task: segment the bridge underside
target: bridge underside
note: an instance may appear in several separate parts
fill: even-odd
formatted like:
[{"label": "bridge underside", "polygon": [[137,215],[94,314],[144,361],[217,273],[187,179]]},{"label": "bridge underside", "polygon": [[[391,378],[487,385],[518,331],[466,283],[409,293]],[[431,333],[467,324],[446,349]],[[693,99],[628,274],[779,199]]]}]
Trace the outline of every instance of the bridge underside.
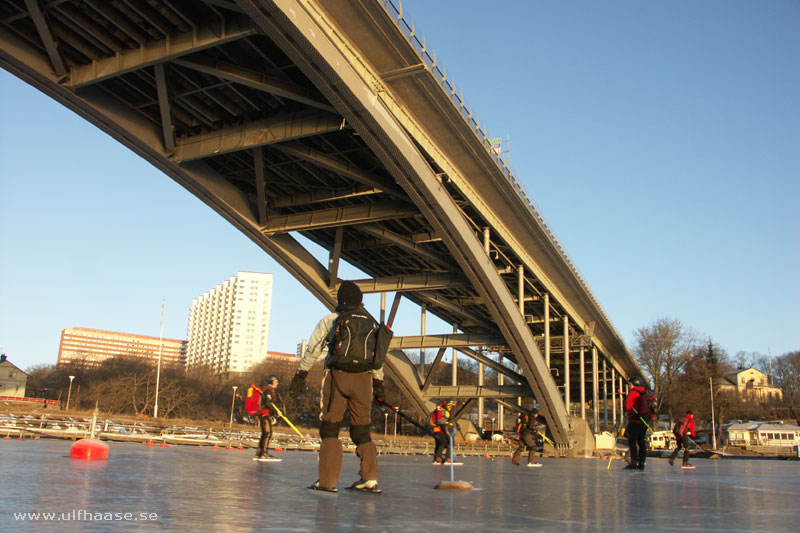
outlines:
[{"label": "bridge underside", "polygon": [[[391,306],[382,305],[380,313],[391,325],[400,306],[415,305],[452,326],[452,331],[415,335],[397,331],[385,369],[421,416],[440,398],[477,399],[480,425],[486,400],[513,411],[535,401],[546,418],[552,438],[564,449],[584,449],[587,415],[598,429],[600,413],[615,420],[619,409],[614,392],[638,368],[616,331],[514,177],[488,148],[480,128],[420,40],[390,1],[312,0],[247,1],[29,0],[0,3],[0,65],[96,125],[171,177],[219,213],[275,259],[327,307],[333,309],[342,260],[370,276],[357,282],[365,293],[394,294]],[[445,352],[478,361],[478,375],[455,371],[444,384],[433,377],[442,371]],[[330,252],[328,264],[322,264],[294,237],[299,234]],[[423,360],[412,362],[408,355],[420,352]],[[491,379],[484,380],[484,368],[492,368]],[[437,354],[427,362],[424,353]]]}]

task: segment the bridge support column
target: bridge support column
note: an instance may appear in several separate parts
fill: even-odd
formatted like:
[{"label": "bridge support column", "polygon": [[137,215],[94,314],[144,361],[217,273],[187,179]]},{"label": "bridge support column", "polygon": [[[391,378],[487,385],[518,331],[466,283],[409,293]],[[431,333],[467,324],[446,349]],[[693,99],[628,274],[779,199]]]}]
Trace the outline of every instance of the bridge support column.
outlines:
[{"label": "bridge support column", "polygon": [[599,430],[598,428],[599,424],[599,416],[598,405],[599,401],[598,366],[598,355],[596,346],[592,346],[592,373],[593,395],[592,404],[593,402],[593,429],[596,434]]},{"label": "bridge support column", "polygon": [[579,368],[580,384],[581,420],[586,420],[586,394],[585,371],[585,351],[584,347],[581,347],[580,350]]},{"label": "bridge support column", "polygon": [[[485,399],[481,396],[478,400],[478,424],[482,431],[484,428],[484,415]],[[478,379],[478,383],[479,387],[484,387],[484,373],[485,369],[483,363],[479,363]]]},{"label": "bridge support column", "polygon": [[[616,391],[612,389],[612,423],[613,427],[617,427],[617,419],[616,400],[617,396]],[[612,365],[611,372],[611,384],[613,389],[616,381],[616,372],[614,367]]]},{"label": "bridge support column", "polygon": [[570,396],[570,383],[569,360],[569,318],[566,314],[564,317],[564,337],[563,341],[564,345],[564,401],[568,415],[570,412],[570,405],[571,401]]},{"label": "bridge support column", "polygon": [[[424,337],[426,332],[426,318],[427,304],[422,302],[421,309],[421,336]],[[420,353],[419,368],[420,376],[425,376],[425,368],[426,352],[425,348],[420,347]]]},{"label": "bridge support column", "polygon": [[[457,386],[458,382],[458,360],[457,351],[455,347],[452,350],[452,357],[451,380],[451,386]],[[458,325],[454,323],[453,328],[453,334],[458,334]]]},{"label": "bridge support column", "polygon": [[544,297],[544,333],[545,363],[549,370],[550,367],[550,328],[549,307],[550,309],[549,300],[549,294],[545,292]]},{"label": "bridge support column", "polygon": [[608,411],[607,407],[608,403],[608,391],[607,368],[607,360],[604,358],[602,362],[603,376],[603,409],[604,423],[604,427],[608,427]]}]

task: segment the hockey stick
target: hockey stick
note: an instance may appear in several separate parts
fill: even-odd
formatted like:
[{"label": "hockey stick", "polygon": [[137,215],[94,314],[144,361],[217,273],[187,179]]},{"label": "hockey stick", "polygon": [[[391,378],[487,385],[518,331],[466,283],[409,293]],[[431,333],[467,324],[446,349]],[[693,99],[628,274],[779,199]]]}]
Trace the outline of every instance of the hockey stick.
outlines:
[{"label": "hockey stick", "polygon": [[431,430],[419,423],[408,415],[400,410],[398,407],[393,406],[385,401],[383,398],[376,398],[377,402],[387,407],[423,431],[433,437],[437,438]]},{"label": "hockey stick", "polygon": [[301,438],[305,438],[305,434],[304,436],[281,411],[275,404],[274,402],[270,402],[276,411],[276,412],[294,431],[298,433],[298,434]]}]

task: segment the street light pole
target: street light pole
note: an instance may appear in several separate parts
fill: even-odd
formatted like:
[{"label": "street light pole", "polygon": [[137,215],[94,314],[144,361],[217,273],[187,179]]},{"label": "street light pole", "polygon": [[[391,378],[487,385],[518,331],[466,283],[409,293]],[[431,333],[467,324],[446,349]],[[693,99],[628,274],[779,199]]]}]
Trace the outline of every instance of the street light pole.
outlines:
[{"label": "street light pole", "polygon": [[230,434],[232,431],[233,416],[234,408],[236,391],[238,387],[234,385],[233,387],[232,385],[233,391],[230,419],[229,432]]},{"label": "street light pole", "polygon": [[712,450],[717,450],[716,441],[716,429],[715,425],[714,402],[713,383],[713,379],[711,376],[709,379],[710,387],[711,409],[712,434]]},{"label": "street light pole", "polygon": [[385,424],[384,433],[385,437],[387,435],[388,425],[388,413],[385,412],[384,414],[385,420]]},{"label": "street light pole", "polygon": [[66,410],[68,410],[69,409],[71,393],[72,384],[75,377],[74,375],[71,375],[67,377],[69,377],[69,381],[68,396],[66,404]]},{"label": "street light pole", "polygon": [[154,412],[154,418],[158,418],[158,399],[160,379],[160,372],[162,360],[163,336],[163,328],[164,314],[165,300],[162,300],[161,322],[160,325],[160,334],[159,353],[157,371],[157,379],[155,391]]}]

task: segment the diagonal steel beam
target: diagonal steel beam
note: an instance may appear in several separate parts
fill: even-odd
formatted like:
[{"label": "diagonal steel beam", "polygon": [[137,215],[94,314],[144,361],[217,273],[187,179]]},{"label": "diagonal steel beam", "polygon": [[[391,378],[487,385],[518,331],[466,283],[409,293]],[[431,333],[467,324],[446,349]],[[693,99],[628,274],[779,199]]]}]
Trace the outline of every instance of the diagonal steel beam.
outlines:
[{"label": "diagonal steel beam", "polygon": [[272,147],[296,158],[305,160],[313,164],[329,170],[368,186],[377,188],[397,198],[405,200],[407,199],[406,195],[386,183],[383,179],[376,177],[361,169],[323,153],[303,146],[283,144]]},{"label": "diagonal steel beam", "polygon": [[438,351],[429,369],[423,385],[421,389],[423,394],[424,394],[431,384],[436,371],[447,348],[443,347],[438,350]]},{"label": "diagonal steel beam", "polygon": [[343,200],[381,193],[377,188],[360,185],[355,185],[350,187],[326,190],[315,190],[290,196],[272,197],[270,203],[270,207],[275,208],[306,206],[310,204],[331,201]]},{"label": "diagonal steel beam", "polygon": [[489,321],[484,317],[479,315],[441,295],[433,292],[425,292],[421,293],[415,293],[414,297],[428,304],[429,309],[439,307],[453,314],[462,317],[459,323],[463,324],[469,321],[488,330],[497,330],[496,325]]},{"label": "diagonal steel beam", "polygon": [[339,226],[410,217],[415,215],[419,212],[413,207],[395,202],[384,202],[368,205],[361,205],[327,209],[287,215],[271,215],[267,223],[262,229],[263,233],[269,236],[279,233],[313,230]]},{"label": "diagonal steel beam", "polygon": [[98,60],[86,65],[71,68],[66,86],[76,88],[95,83],[149,66],[209,48],[213,48],[232,41],[255,35],[258,31],[250,20],[239,18],[226,22],[224,33],[218,35],[219,27],[199,27],[196,31],[172,36],[168,39],[147,43],[134,50],[120,52],[111,57]]},{"label": "diagonal steel beam", "polygon": [[478,333],[464,333],[462,334],[452,334],[409,336],[395,336],[390,343],[391,349],[414,349],[437,348],[445,347],[458,348],[473,346],[480,346],[505,347],[506,342],[502,336],[494,334]]},{"label": "diagonal steel beam", "polygon": [[467,398],[502,399],[510,399],[522,396],[531,396],[531,388],[524,386],[509,386],[487,385],[480,386],[474,385],[458,385],[456,386],[430,386],[423,396],[426,400],[431,400],[435,398],[452,398],[463,399]]},{"label": "diagonal steel beam", "polygon": [[335,113],[337,111],[331,105],[310,93],[307,89],[274,76],[259,73],[244,69],[228,63],[200,57],[195,57],[190,60],[184,59],[174,59],[171,63],[243,85],[287,99],[302,103],[311,107]]},{"label": "diagonal steel beam", "polygon": [[364,225],[359,227],[359,230],[373,236],[387,241],[394,245],[401,247],[416,254],[418,256],[450,270],[454,269],[455,265],[440,254],[437,254],[430,251],[423,245],[395,233],[389,230],[373,225]]},{"label": "diagonal steel beam", "polygon": [[516,383],[523,383],[526,381],[523,376],[509,369],[506,366],[495,361],[483,354],[474,350],[467,348],[457,348],[458,351],[479,362],[499,373],[511,379]]},{"label": "diagonal steel beam", "polygon": [[49,57],[54,72],[59,76],[64,76],[67,71],[64,63],[59,53],[51,32],[49,27],[38,5],[37,0],[25,0],[25,4],[32,19],[41,40]]},{"label": "diagonal steel beam", "polygon": [[164,141],[164,146],[167,152],[172,152],[175,148],[174,127],[172,118],[165,72],[164,65],[159,63],[154,65],[154,69],[157,88],[158,101]]},{"label": "diagonal steel beam", "polygon": [[424,273],[407,275],[382,277],[365,280],[356,280],[355,282],[359,287],[363,293],[394,292],[406,292],[463,287],[467,284],[467,280],[462,276],[455,274]]},{"label": "diagonal steel beam", "polygon": [[303,111],[303,112],[284,114],[269,118],[245,123],[239,125],[179,139],[176,144],[174,159],[178,163],[238,151],[300,138],[338,131],[342,120],[341,116],[319,111]]}]

